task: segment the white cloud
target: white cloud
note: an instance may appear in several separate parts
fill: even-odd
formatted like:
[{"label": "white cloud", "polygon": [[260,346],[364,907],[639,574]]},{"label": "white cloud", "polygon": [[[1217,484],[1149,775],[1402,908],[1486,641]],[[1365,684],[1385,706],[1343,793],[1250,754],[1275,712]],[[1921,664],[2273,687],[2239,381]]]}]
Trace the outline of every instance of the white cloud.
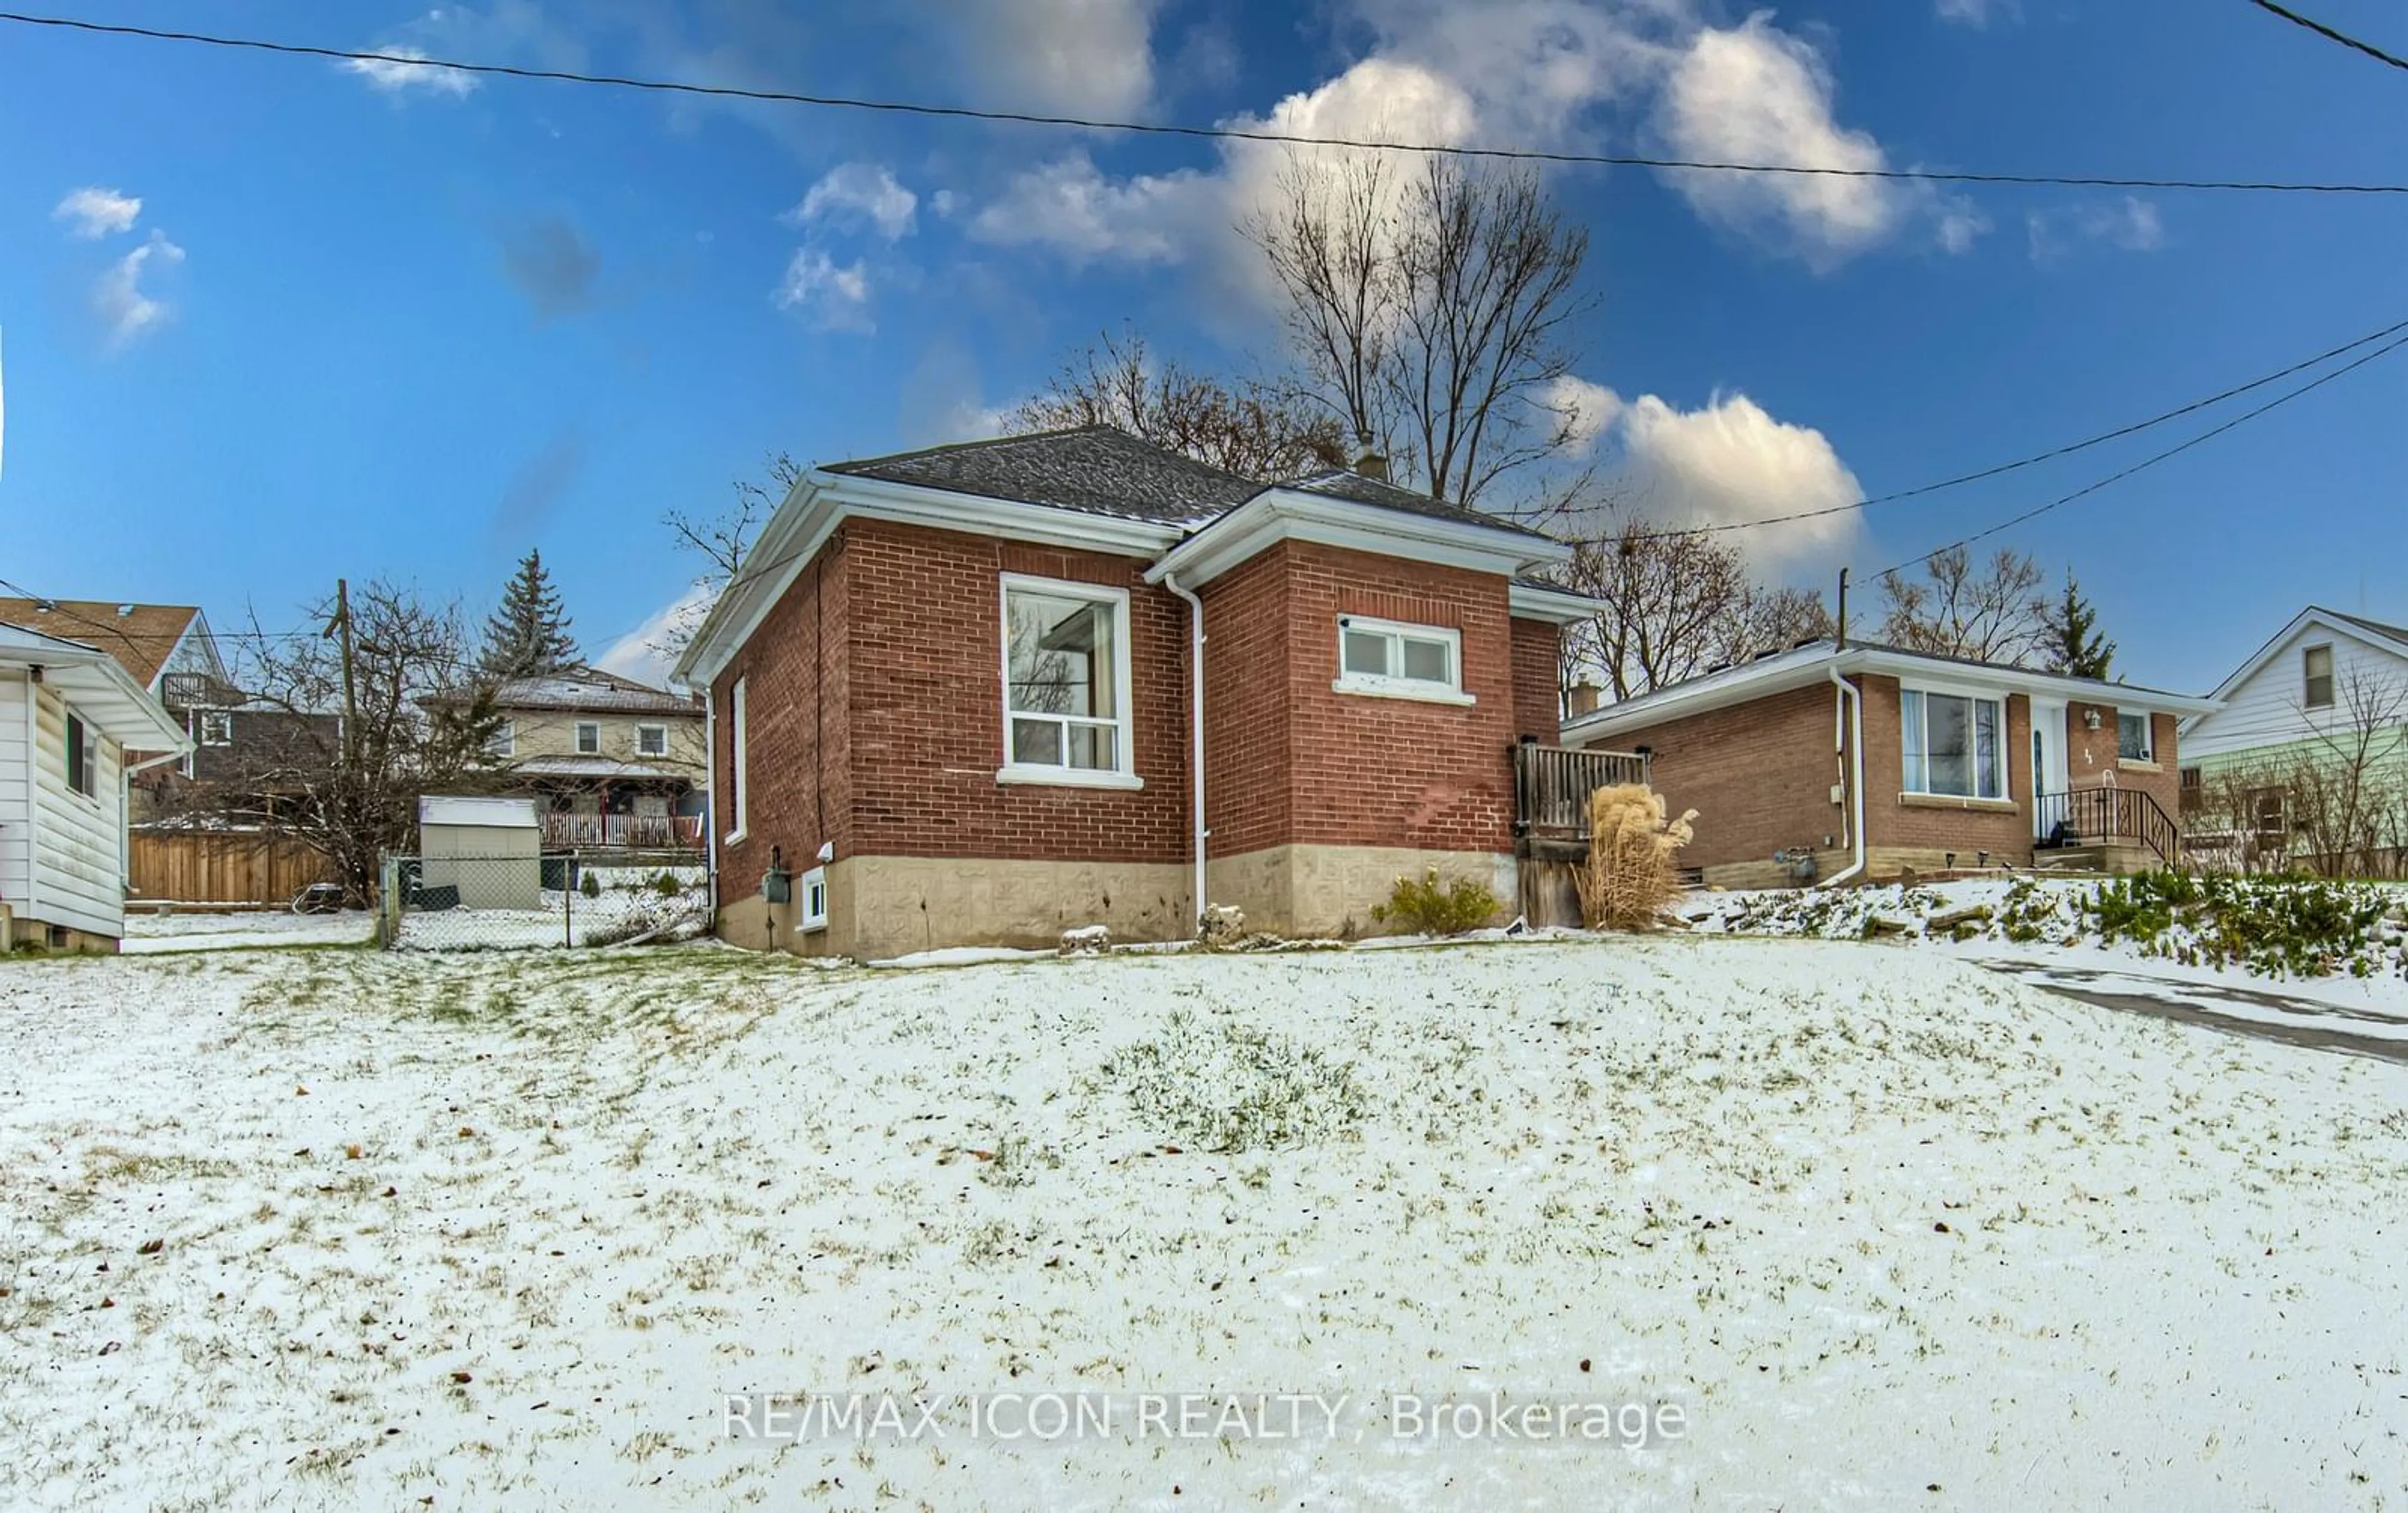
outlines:
[{"label": "white cloud", "polygon": [[395,61],[399,59],[426,59],[429,55],[423,49],[404,45],[394,45],[374,50],[386,57],[346,59],[340,65],[383,93],[398,96],[411,90],[460,98],[473,92],[481,82],[476,76],[452,68]]},{"label": "white cloud", "polygon": [[658,685],[666,684],[676,658],[659,649],[666,643],[682,644],[702,623],[716,595],[697,583],[610,645],[595,663],[601,670]]},{"label": "white cloud", "polygon": [[[1672,70],[1656,108],[1656,122],[1675,156],[1704,161],[1784,164],[1859,171],[1887,168],[1887,155],[1870,134],[1840,126],[1833,116],[1833,80],[1820,54],[1804,40],[1776,29],[1761,12],[1733,30],[1700,30]],[[1763,239],[1818,267],[1830,266],[1885,238],[1905,221],[1910,208],[1891,181],[1850,177],[1668,171],[1665,179],[1708,222]]]},{"label": "white cloud", "polygon": [[[1611,390],[1572,378],[1598,411],[1612,417],[1604,431],[1619,450],[1619,466],[1612,471],[1618,492],[1633,511],[1667,528],[1736,525],[1852,504],[1863,497],[1858,482],[1820,430],[1777,420],[1742,393],[1718,391],[1702,409],[1685,411],[1653,394],[1625,403]],[[1745,552],[1760,571],[1828,560],[1849,544],[1862,528],[1859,514],[1849,512],[1730,533],[1727,539]]]},{"label": "white cloud", "polygon": [[1593,449],[1598,438],[1620,419],[1626,408],[1622,398],[1613,389],[1567,373],[1554,381],[1541,396],[1541,403],[1560,416],[1570,434],[1572,449],[1584,454]]},{"label": "white cloud", "polygon": [[2026,215],[2029,252],[2034,262],[2046,263],[2067,257],[2083,242],[2100,244],[2126,252],[2142,252],[2160,250],[2166,241],[2161,213],[2154,203],[2127,194],[2115,201],[2055,210],[2034,210]]},{"label": "white cloud", "polygon": [[898,182],[888,166],[855,161],[837,166],[812,185],[798,207],[788,214],[790,223],[806,224],[825,221],[841,225],[867,223],[890,242],[912,232],[918,197]]},{"label": "white cloud", "polygon": [[154,230],[149,240],[111,265],[96,282],[92,295],[93,308],[108,327],[111,343],[122,347],[168,318],[170,307],[144,292],[142,279],[152,267],[174,267],[185,259],[184,250]]},{"label": "white cloud", "polygon": [[1970,251],[1976,240],[1993,228],[1991,221],[1969,202],[1954,202],[1941,212],[1936,228],[1936,240],[1942,250],[1951,254],[1961,254]]},{"label": "white cloud", "polygon": [[1101,260],[1172,264],[1189,255],[1197,236],[1209,236],[1215,201],[1207,176],[1185,170],[1163,176],[1137,176],[1119,181],[1107,180],[1083,150],[1077,150],[1012,177],[1000,195],[982,208],[968,223],[971,237],[997,245],[1039,245],[1060,252],[1076,267]]},{"label": "white cloud", "polygon": [[837,265],[824,250],[807,246],[795,252],[774,298],[779,309],[798,312],[822,329],[856,331],[866,334],[876,329],[869,310],[869,281],[864,262],[858,259],[848,265]]},{"label": "white cloud", "polygon": [[126,195],[114,189],[93,186],[77,189],[65,196],[51,213],[54,220],[69,223],[71,234],[83,239],[95,239],[132,229],[144,208],[142,198]]},{"label": "white cloud", "polygon": [[982,104],[1095,118],[1143,115],[1152,104],[1156,82],[1151,34],[1157,0],[1016,0],[1010,4],[922,0],[913,7],[928,24],[923,36],[933,36],[951,50],[960,83]]},{"label": "white cloud", "polygon": [[1979,29],[1986,27],[1993,17],[2013,21],[2020,15],[2017,0],[1935,0],[1935,9],[1941,20]]}]

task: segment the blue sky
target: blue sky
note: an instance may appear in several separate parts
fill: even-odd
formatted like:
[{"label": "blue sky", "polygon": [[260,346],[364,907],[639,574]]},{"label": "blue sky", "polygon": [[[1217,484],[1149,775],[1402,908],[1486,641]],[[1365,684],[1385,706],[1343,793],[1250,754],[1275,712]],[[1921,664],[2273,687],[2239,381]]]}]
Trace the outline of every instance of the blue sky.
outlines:
[{"label": "blue sky", "polygon": [[[497,79],[380,78],[331,64],[0,26],[0,302],[7,395],[0,573],[44,594],[200,602],[218,623],[285,627],[338,575],[393,577],[482,609],[529,544],[553,564],[588,651],[597,655],[677,597],[690,575],[655,523],[664,508],[712,508],[772,448],[824,461],[976,434],[1095,333],[1127,323],[1196,365],[1238,370],[1279,362],[1278,329],[1252,254],[1229,229],[1268,178],[1267,159],[1202,143],[688,100]],[[1250,120],[1318,130],[1681,155],[2073,173],[2408,181],[2408,79],[2241,5],[2173,0],[1828,0],[1758,11],[1712,1],[1110,0],[781,6],[760,0],[474,0],[457,6],[60,0],[76,16],[513,63],[1159,121]],[[1550,183],[1596,238],[1577,368],[1600,466],[1670,519],[1738,520],[1911,486],[2155,413],[2408,316],[2401,272],[2408,198],[1938,189],[1560,169]],[[2203,688],[2308,600],[2408,621],[2408,354],[2402,353],[2140,478],[2017,528],[2002,541],[2079,572],[2135,681]],[[2090,481],[2188,432],[2180,427],[1987,484],[1871,511],[1847,527],[1748,536],[1767,571],[1823,583],[1843,560],[1863,575]],[[2387,0],[2318,0],[2333,23],[2408,48],[2408,26]]]}]

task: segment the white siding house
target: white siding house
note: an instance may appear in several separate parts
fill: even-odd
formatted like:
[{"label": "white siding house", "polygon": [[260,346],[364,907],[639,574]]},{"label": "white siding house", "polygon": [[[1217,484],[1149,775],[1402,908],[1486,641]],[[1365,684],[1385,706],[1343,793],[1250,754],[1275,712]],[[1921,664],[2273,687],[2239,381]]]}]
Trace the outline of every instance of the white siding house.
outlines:
[{"label": "white siding house", "polygon": [[2301,612],[2215,688],[2223,707],[2186,721],[2179,732],[2183,762],[2211,768],[2229,765],[2235,759],[2328,737],[2355,718],[2353,695],[2379,694],[2408,689],[2408,629],[2312,606]]},{"label": "white siding house", "polygon": [[57,944],[81,949],[108,947],[122,937],[127,872],[126,774],[181,756],[190,742],[165,710],[108,653],[14,625],[0,624],[0,945]]}]

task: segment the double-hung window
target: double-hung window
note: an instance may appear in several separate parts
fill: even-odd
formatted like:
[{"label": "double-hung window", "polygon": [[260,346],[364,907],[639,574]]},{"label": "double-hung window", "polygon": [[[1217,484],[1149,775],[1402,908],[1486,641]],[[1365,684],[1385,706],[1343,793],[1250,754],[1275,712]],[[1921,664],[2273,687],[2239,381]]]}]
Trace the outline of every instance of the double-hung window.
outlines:
[{"label": "double-hung window", "polygon": [[1130,748],[1129,597],[1125,590],[1005,574],[1002,582],[1004,767],[997,774],[1000,781],[1137,786]]},{"label": "double-hung window", "polygon": [[1901,691],[1904,790],[1910,794],[1978,799],[2004,799],[2007,794],[2004,705],[1997,699],[1908,689]]},{"label": "double-hung window", "polygon": [[2120,760],[2146,762],[2154,759],[2151,716],[2145,713],[2119,713],[2117,718],[2118,739],[2118,756]]},{"label": "double-hung window", "polygon": [[599,755],[601,748],[600,726],[598,722],[581,721],[576,723],[574,733],[576,753],[580,755]]},{"label": "double-hung window", "polygon": [[638,755],[649,756],[666,756],[667,749],[667,727],[658,724],[640,724],[636,727]]},{"label": "double-hung window", "polygon": [[1461,632],[1450,628],[1400,623],[1345,614],[1338,619],[1340,675],[1332,686],[1338,692],[1418,699],[1444,702],[1470,702],[1472,699],[1462,690]]},{"label": "double-hung window", "polygon": [[2302,654],[2302,704],[2309,709],[2327,709],[2334,705],[2333,649],[2329,644],[2306,647]]},{"label": "double-hung window", "polygon": [[515,749],[514,723],[506,719],[496,725],[487,740],[487,750],[490,755],[506,757],[513,756]]},{"label": "double-hung window", "polygon": [[64,763],[67,785],[73,792],[87,797],[96,797],[96,743],[93,731],[81,717],[71,713],[65,716],[64,734]]}]

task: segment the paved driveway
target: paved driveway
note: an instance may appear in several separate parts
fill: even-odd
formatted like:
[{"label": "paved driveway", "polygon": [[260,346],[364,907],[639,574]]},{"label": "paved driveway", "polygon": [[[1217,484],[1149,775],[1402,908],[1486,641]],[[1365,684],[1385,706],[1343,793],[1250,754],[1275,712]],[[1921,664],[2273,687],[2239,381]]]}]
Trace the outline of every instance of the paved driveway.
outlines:
[{"label": "paved driveway", "polygon": [[[2051,992],[2100,1006],[2151,1015],[2310,1048],[2350,1053],[2408,1064],[2408,1023],[2400,1018],[2265,990],[2152,977],[2143,972],[2122,970],[2110,973],[2025,960],[1989,959],[1980,963]],[[2267,1010],[2283,1016],[2278,1020],[2267,1017]]]}]

